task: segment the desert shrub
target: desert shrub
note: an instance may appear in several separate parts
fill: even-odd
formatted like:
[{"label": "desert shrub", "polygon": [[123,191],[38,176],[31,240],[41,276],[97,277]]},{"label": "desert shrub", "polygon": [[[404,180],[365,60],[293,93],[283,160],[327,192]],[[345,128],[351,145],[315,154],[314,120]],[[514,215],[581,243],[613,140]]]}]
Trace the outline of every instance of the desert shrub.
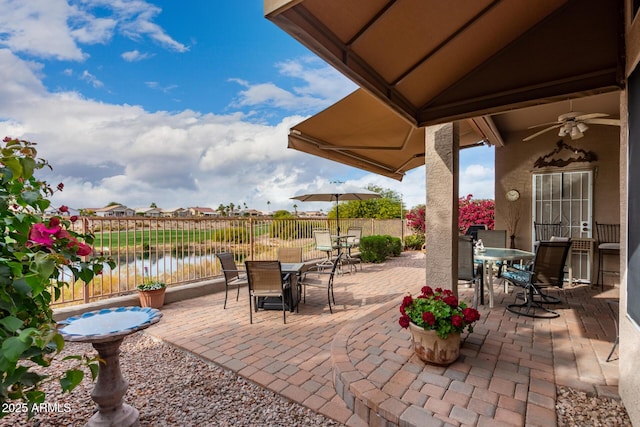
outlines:
[{"label": "desert shrub", "polygon": [[240,227],[233,227],[225,229],[216,229],[212,235],[212,240],[218,242],[226,242],[239,244],[244,243],[249,243],[250,239],[250,232],[246,228]]},{"label": "desert shrub", "polygon": [[368,262],[379,263],[384,261],[390,256],[399,256],[402,250],[401,239],[396,237],[392,237],[388,235],[376,235],[372,236],[362,237],[360,241],[360,255],[363,262]]},{"label": "desert shrub", "polygon": [[425,238],[424,234],[415,234],[411,235],[405,236],[404,240],[405,248],[417,250],[417,249],[421,249],[423,244],[425,243]]}]

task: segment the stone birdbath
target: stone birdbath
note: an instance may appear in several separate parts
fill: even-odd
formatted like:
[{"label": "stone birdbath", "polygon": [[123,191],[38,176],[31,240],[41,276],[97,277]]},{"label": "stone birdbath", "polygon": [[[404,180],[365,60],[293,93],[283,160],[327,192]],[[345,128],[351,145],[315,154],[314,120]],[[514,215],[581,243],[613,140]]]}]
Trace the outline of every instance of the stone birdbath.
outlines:
[{"label": "stone birdbath", "polygon": [[90,427],[117,426],[128,427],[138,425],[139,413],[134,407],[123,402],[123,398],[128,388],[128,383],[122,375],[119,362],[120,346],[125,336],[147,328],[161,319],[162,313],[157,309],[146,307],[121,307],[88,312],[78,316],[70,317],[59,323],[61,327],[60,332],[66,342],[90,342],[97,351],[100,358],[98,378],[91,395],[98,407],[98,411],[92,416],[86,425]]}]

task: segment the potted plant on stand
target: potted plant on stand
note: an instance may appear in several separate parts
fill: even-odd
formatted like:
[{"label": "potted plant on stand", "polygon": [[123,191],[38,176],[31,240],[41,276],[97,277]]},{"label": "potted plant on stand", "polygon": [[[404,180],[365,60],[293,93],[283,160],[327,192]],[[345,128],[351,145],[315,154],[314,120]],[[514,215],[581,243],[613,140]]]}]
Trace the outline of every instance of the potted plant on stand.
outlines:
[{"label": "potted plant on stand", "polygon": [[401,327],[410,329],[413,338],[414,350],[417,356],[425,362],[440,365],[449,365],[459,358],[460,340],[460,333],[466,330],[473,333],[473,323],[480,319],[479,312],[458,299],[451,290],[444,290],[440,288],[433,289],[427,285],[421,289],[421,293],[415,300],[411,295],[405,296],[400,307],[401,316],[399,322]]},{"label": "potted plant on stand", "polygon": [[141,307],[161,308],[164,303],[166,288],[166,284],[157,280],[146,280],[145,282],[137,286],[138,293]]}]

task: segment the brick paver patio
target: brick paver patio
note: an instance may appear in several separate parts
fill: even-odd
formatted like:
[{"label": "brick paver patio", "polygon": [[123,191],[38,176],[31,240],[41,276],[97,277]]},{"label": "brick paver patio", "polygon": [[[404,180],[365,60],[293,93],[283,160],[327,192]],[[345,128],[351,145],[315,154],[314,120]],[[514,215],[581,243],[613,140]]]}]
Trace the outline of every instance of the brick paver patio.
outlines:
[{"label": "brick paver patio", "polygon": [[[461,358],[447,368],[426,365],[412,355],[410,333],[398,326],[399,305],[406,292],[417,293],[425,282],[425,255],[420,252],[405,252],[402,256],[377,265],[365,264],[360,272],[338,276],[335,281],[336,308],[329,314],[325,292],[315,288],[307,290],[307,304],[300,304],[299,313],[288,313],[286,326],[279,311],[260,311],[254,314],[254,325],[249,324],[249,304],[246,290],[241,290],[240,301],[231,298],[223,310],[224,293],[219,293],[165,305],[163,321],[147,329],[148,333],[230,370],[285,397],[349,426],[380,425],[434,426],[453,425],[556,425],[555,405],[556,385],[564,385],[613,397],[617,397],[618,363],[605,361],[615,338],[615,328],[607,298],[618,298],[618,288],[598,289],[586,286],[571,287],[558,293],[567,301],[558,309],[562,316],[552,321],[519,317],[506,311],[505,306],[513,300],[513,294],[505,295],[501,287],[495,286],[496,307],[481,306],[481,320],[463,344]],[[460,299],[472,301],[472,290],[461,286]]]}]

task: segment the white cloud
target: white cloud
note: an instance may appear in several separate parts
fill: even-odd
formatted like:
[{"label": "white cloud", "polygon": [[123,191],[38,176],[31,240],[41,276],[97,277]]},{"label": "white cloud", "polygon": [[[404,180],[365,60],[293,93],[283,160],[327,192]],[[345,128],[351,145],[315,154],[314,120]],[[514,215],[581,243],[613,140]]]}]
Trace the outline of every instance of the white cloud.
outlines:
[{"label": "white cloud", "polygon": [[134,51],[130,51],[122,53],[121,56],[125,61],[130,62],[135,62],[150,58],[153,55],[146,53],[141,53],[141,52],[137,50],[132,50]]},{"label": "white cloud", "polygon": [[82,61],[87,57],[80,45],[107,44],[117,32],[133,40],[140,40],[147,37],[166,49],[178,52],[184,52],[188,50],[187,46],[173,39],[159,26],[152,21],[162,10],[142,0],[129,1],[121,0],[92,0],[74,1],[70,3],[66,0],[32,0],[26,1],[0,0],[0,27],[2,31],[0,39],[0,46],[9,47],[13,52],[25,53],[42,58],[51,58],[66,60]]},{"label": "white cloud", "polygon": [[86,70],[84,70],[80,77],[80,79],[90,84],[95,88],[99,88],[104,86],[103,82],[102,82],[93,75]]},{"label": "white cloud", "polygon": [[[351,168],[286,148],[288,128],[306,118],[302,116],[290,116],[273,125],[251,121],[245,114],[237,112],[226,115],[204,114],[189,110],[174,112],[149,112],[138,106],[109,104],[88,99],[75,92],[48,92],[42,85],[37,75],[37,67],[19,59],[6,50],[0,50],[0,77],[5,83],[0,86],[0,116],[9,120],[0,121],[0,134],[25,138],[38,143],[39,155],[49,161],[54,170],[45,178],[52,183],[65,182],[65,190],[54,195],[54,203],[76,207],[101,207],[114,200],[132,206],[144,206],[154,202],[161,207],[191,206],[196,205],[216,207],[221,203],[247,204],[258,209],[267,209],[266,200],[271,202],[270,209],[292,209],[292,198],[298,185],[321,176],[341,176],[351,172]],[[84,74],[91,81],[89,72]]]},{"label": "white cloud", "polygon": [[303,81],[303,85],[294,87],[292,91],[286,90],[271,82],[254,84],[242,79],[229,79],[246,88],[242,90],[233,105],[237,107],[277,108],[305,113],[322,110],[354,90],[356,86],[333,68],[317,59],[302,58],[277,64],[277,68],[281,74],[294,79]]},{"label": "white cloud", "polygon": [[[470,164],[460,171],[460,178],[459,193],[461,197],[472,193],[474,199],[494,199],[494,177],[495,173],[494,168],[486,165],[478,164]],[[477,147],[468,150],[487,150],[487,147]]]}]

